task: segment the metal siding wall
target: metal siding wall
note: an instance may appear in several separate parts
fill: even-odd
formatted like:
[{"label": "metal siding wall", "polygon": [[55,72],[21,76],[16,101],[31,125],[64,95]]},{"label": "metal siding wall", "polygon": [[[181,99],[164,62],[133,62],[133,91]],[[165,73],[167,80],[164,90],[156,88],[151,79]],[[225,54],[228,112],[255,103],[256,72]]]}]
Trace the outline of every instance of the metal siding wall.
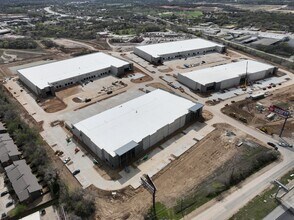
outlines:
[{"label": "metal siding wall", "polygon": [[[114,157],[114,158],[109,155],[109,164],[113,166],[114,168],[119,167],[119,157],[118,156]],[[105,155],[108,153],[103,154]]]},{"label": "metal siding wall", "polygon": [[173,123],[169,124],[169,134],[171,134],[180,128],[180,118],[178,119],[176,119]]},{"label": "metal siding wall", "polygon": [[256,72],[252,74],[249,74],[249,80],[254,81],[265,78],[266,76],[266,70],[263,71],[257,72]]},{"label": "metal siding wall", "polygon": [[101,159],[103,159],[102,157],[102,153],[101,149],[92,142],[84,133],[73,126],[74,128],[73,130],[72,128],[72,133],[80,140],[86,145]]},{"label": "metal siding wall", "polygon": [[197,90],[197,83],[194,81],[181,74],[178,74],[178,78],[179,82],[185,85],[191,89],[193,90]]},{"label": "metal siding wall", "polygon": [[113,157],[111,156],[103,149],[102,151],[102,155],[103,155],[105,160],[110,161],[110,157]]},{"label": "metal siding wall", "polygon": [[102,159],[102,150],[97,146],[93,143],[92,142],[93,148],[96,150],[94,151],[93,151],[98,157]]},{"label": "metal siding wall", "polygon": [[75,125],[72,125],[73,129],[71,129],[72,133],[77,137],[80,137],[80,131],[75,127],[73,126]]},{"label": "metal siding wall", "polygon": [[135,47],[134,49],[134,53],[138,56],[150,62],[151,62],[153,61],[153,57],[147,53],[146,53],[143,51]]},{"label": "metal siding wall", "polygon": [[149,148],[150,146],[150,136],[145,137],[142,141],[143,149],[145,150]]},{"label": "metal siding wall", "polygon": [[164,138],[163,133],[164,135],[163,130],[164,129],[159,129],[159,130],[154,133],[154,134],[150,136],[150,146],[152,146],[159,142],[160,141]]},{"label": "metal siding wall", "polygon": [[166,125],[166,126],[162,128],[163,132],[163,137],[167,137],[169,134],[169,125]]},{"label": "metal siding wall", "polygon": [[225,80],[221,82],[220,89],[223,89],[230,88],[236,85],[239,85],[241,77],[240,79],[240,77],[236,77],[236,78]]},{"label": "metal siding wall", "polygon": [[37,95],[38,95],[40,94],[37,87],[30,81],[24,76],[20,73],[17,71],[19,76],[20,81],[32,91]]},{"label": "metal siding wall", "polygon": [[180,127],[183,127],[185,125],[186,119],[186,115],[183,115],[180,119]]}]

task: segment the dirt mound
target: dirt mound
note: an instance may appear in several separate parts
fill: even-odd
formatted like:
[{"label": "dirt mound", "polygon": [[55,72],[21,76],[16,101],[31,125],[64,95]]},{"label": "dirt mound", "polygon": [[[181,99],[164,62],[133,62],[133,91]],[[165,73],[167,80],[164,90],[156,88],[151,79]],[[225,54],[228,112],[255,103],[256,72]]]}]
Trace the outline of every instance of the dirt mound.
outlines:
[{"label": "dirt mound", "polygon": [[83,102],[80,98],[76,97],[75,96],[72,100],[73,102],[78,103],[82,103]]}]

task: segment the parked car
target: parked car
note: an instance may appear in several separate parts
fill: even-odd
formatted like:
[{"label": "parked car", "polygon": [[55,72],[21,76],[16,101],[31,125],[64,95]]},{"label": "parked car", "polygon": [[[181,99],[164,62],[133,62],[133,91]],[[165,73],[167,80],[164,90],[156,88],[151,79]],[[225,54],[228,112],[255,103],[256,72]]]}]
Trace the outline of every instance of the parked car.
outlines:
[{"label": "parked car", "polygon": [[79,172],[80,174],[80,170],[78,169],[72,172],[74,173],[72,173],[74,176],[78,174]]},{"label": "parked car", "polygon": [[278,145],[284,147],[293,147],[293,146],[287,143],[283,142],[278,142]]},{"label": "parked car", "polygon": [[60,150],[56,150],[58,151],[55,151],[55,155],[58,155],[60,152]]},{"label": "parked car", "polygon": [[3,219],[8,215],[6,213],[2,213],[1,218],[2,219]]},{"label": "parked car", "polygon": [[2,197],[8,194],[10,192],[7,191],[5,191],[0,194],[1,196]]},{"label": "parked car", "polygon": [[76,147],[75,150],[75,154],[79,152],[80,150],[80,149]]},{"label": "parked car", "polygon": [[271,142],[267,142],[268,145],[272,147],[276,150],[278,150],[278,148],[275,144]]},{"label": "parked car", "polygon": [[67,164],[71,159],[72,158],[68,157],[62,162],[65,164]]},{"label": "parked car", "polygon": [[44,209],[43,208],[40,212],[40,215],[43,216],[46,214],[46,210]]},{"label": "parked car", "polygon": [[93,159],[93,163],[96,165],[99,165],[99,162],[95,159]]},{"label": "parked car", "polygon": [[6,208],[11,206],[12,204],[13,206],[13,201],[11,201],[6,204]]}]

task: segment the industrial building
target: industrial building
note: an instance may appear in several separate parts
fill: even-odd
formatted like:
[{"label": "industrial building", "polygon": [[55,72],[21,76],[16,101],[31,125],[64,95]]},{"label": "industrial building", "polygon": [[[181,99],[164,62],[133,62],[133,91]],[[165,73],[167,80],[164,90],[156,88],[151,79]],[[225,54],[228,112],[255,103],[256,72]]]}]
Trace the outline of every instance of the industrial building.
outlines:
[{"label": "industrial building", "polygon": [[62,89],[77,83],[82,83],[88,81],[97,79],[103,76],[110,75],[119,76],[123,75],[127,71],[132,70],[133,66],[132,64],[106,54],[99,52],[60,61],[51,63],[28,68],[18,70],[19,78],[22,83],[23,83],[32,91],[38,96],[54,95],[56,90]]},{"label": "industrial building", "polygon": [[192,39],[180,41],[171,42],[148,45],[140,46],[134,48],[134,53],[138,56],[142,58],[151,63],[158,64],[162,63],[169,60],[189,57],[194,56],[201,55],[212,52],[218,52],[222,53],[225,49],[225,46],[206,40],[199,38],[195,38],[197,39]]},{"label": "industrial building", "polygon": [[178,73],[178,81],[191,89],[195,91],[204,92],[208,92],[221,90],[229,88],[243,84],[253,82],[273,75],[277,70],[277,68],[271,65],[266,64],[255,61],[249,60],[242,60],[244,61],[235,62],[227,64],[211,67],[190,72],[186,73]]},{"label": "industrial building", "polygon": [[199,103],[196,104],[191,101],[165,91],[158,89],[101,113],[91,117],[71,126],[74,136],[90,148],[101,160],[106,161],[112,168],[124,167],[145,153],[147,149],[153,146],[186,125],[196,120],[201,114],[203,105]]}]

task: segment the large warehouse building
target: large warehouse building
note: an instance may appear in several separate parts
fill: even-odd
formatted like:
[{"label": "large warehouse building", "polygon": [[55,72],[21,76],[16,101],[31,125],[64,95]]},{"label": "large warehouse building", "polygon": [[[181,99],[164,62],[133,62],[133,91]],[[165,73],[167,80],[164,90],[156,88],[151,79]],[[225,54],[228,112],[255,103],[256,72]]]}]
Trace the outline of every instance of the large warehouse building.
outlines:
[{"label": "large warehouse building", "polygon": [[70,86],[74,84],[96,79],[106,75],[112,74],[116,76],[120,76],[127,71],[132,70],[133,66],[132,64],[111,56],[100,52],[60,61],[51,63],[28,68],[18,70],[19,77],[22,82],[31,90],[38,96],[45,96],[54,94],[56,90],[59,90],[66,87]]},{"label": "large warehouse building", "polygon": [[194,39],[179,41],[163,43],[149,45],[139,46],[134,48],[134,53],[138,56],[142,58],[151,63],[158,64],[168,60],[183,58],[199,55],[201,55],[212,52],[224,52],[225,46],[206,40],[199,38]]},{"label": "large warehouse building", "polygon": [[204,92],[216,91],[240,85],[246,82],[244,81],[251,82],[258,80],[268,77],[274,74],[277,70],[277,68],[271,65],[266,64],[255,61],[249,60],[245,60],[241,61],[217,66],[198,70],[186,73],[178,73],[178,81],[195,91]]},{"label": "large warehouse building", "polygon": [[84,120],[76,124],[72,125],[72,131],[75,137],[76,137],[90,148],[101,160],[106,161],[112,168],[124,167],[137,158],[143,155],[146,150],[184,126],[196,120],[201,114],[203,105],[199,103],[196,104],[188,100],[183,98],[158,89],[145,95],[141,96],[116,107]]}]

